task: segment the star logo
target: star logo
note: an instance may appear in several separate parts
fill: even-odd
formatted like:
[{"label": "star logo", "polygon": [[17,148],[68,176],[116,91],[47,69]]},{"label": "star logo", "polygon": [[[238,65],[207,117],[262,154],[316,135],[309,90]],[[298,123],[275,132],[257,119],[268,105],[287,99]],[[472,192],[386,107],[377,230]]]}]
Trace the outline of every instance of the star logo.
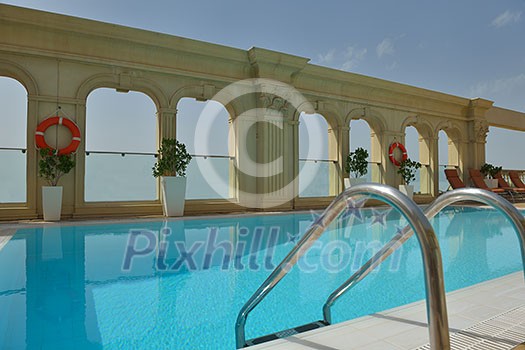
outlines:
[{"label": "star logo", "polygon": [[386,218],[392,209],[391,208],[387,210],[380,210],[372,209],[372,213],[371,217],[372,221],[371,220],[370,226],[375,226],[373,225],[378,224],[382,227],[386,227]]},{"label": "star logo", "polygon": [[362,212],[361,210],[368,199],[367,197],[358,200],[348,199],[347,200],[347,206],[345,210],[342,215],[342,219],[346,219],[350,220],[353,216],[355,219],[353,220],[359,220],[359,222],[363,222],[363,217]]},{"label": "star logo", "polygon": [[288,232],[287,231],[288,242],[287,240],[286,244],[291,244],[295,245],[299,239],[300,238],[300,234],[299,233],[295,234],[295,235]]},{"label": "star logo", "polygon": [[322,214],[324,213],[315,212],[317,211],[310,210],[310,213],[312,217],[313,222],[311,225],[311,227],[316,226],[323,228],[325,227],[325,219],[323,215]]}]

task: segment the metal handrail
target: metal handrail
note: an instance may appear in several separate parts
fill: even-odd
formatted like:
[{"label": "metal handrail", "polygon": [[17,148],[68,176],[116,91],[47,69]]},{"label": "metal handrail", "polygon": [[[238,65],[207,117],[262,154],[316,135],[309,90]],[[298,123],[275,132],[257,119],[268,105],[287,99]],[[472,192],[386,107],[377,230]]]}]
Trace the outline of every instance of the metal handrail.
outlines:
[{"label": "metal handrail", "polygon": [[6,150],[4,151],[21,151],[22,153],[26,153],[27,149],[25,148],[9,147],[0,147],[1,152],[2,151]]},{"label": "metal handrail", "polygon": [[[493,207],[500,211],[510,219],[519,236],[521,255],[525,273],[525,218],[510,202],[498,195],[485,190],[474,188],[463,188],[447,192],[436,199],[425,211],[425,215],[429,220],[435,216],[447,206],[457,202],[467,200],[480,202]],[[407,225],[402,231],[395,236],[379,251],[346,281],[329,296],[323,307],[324,322],[331,323],[331,306],[343,295],[347,292],[385,260],[400,246],[413,235],[413,230]]]},{"label": "metal handrail", "polygon": [[[117,151],[85,151],[86,155],[89,156],[92,152],[92,154],[121,155],[123,156],[128,155],[151,156],[158,157],[158,153],[144,152],[131,152],[125,151],[121,152]],[[202,158],[217,158],[229,159],[231,160],[236,158],[232,156],[220,155],[209,155],[193,154],[189,154],[193,157]]]},{"label": "metal handrail", "polygon": [[362,196],[381,200],[395,208],[402,213],[416,233],[419,240],[422,252],[425,274],[425,282],[427,302],[427,315],[429,324],[430,342],[432,349],[449,349],[450,345],[447,312],[446,308],[441,255],[439,245],[433,229],[423,212],[414,202],[394,188],[384,185],[369,183],[350,187],[338,196],[316,220],[310,227],[297,244],[243,306],[238,315],[235,327],[237,348],[242,348],[246,346],[245,329],[246,321],[249,314],[268,294],[292,268],[322,234],[328,226],[347,206],[347,202],[351,197]]},{"label": "metal handrail", "polygon": [[300,158],[299,161],[308,162],[315,162],[315,163],[319,162],[334,163],[338,163],[338,161],[336,160],[324,159],[320,159]]}]

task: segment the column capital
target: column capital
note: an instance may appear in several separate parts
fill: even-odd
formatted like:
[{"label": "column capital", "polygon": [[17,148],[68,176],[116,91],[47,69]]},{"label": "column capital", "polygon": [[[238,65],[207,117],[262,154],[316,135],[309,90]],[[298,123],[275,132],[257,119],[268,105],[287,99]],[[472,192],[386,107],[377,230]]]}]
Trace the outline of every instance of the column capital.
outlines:
[{"label": "column capital", "polygon": [[478,119],[474,120],[472,125],[473,129],[473,141],[479,143],[486,143],[486,139],[489,131],[489,126],[487,120],[483,119]]}]

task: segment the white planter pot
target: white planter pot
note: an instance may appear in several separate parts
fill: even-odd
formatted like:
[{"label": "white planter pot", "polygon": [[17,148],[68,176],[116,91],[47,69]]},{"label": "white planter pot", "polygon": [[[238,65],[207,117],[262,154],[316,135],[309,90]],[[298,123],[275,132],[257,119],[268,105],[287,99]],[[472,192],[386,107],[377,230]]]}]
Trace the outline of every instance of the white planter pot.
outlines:
[{"label": "white planter pot", "polygon": [[59,221],[61,217],[62,199],[63,188],[60,186],[42,186],[42,196],[43,216],[45,221]]},{"label": "white planter pot", "polygon": [[413,194],[414,186],[412,185],[399,185],[399,191],[407,196],[408,198],[413,199]]},{"label": "white planter pot", "polygon": [[366,183],[366,179],[364,178],[344,178],[344,181],[345,189],[356,185]]},{"label": "white planter pot", "polygon": [[490,188],[497,188],[498,186],[498,180],[496,179],[484,179],[485,184]]},{"label": "white planter pot", "polygon": [[165,216],[182,216],[184,213],[184,209],[186,190],[186,177],[161,177],[162,191],[163,211]]}]

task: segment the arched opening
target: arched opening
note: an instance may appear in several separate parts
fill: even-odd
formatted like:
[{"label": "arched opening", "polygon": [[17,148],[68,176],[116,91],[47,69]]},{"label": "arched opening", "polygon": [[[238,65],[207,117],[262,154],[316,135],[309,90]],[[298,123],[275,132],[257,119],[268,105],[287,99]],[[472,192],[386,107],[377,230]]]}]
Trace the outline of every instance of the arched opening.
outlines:
[{"label": "arched opening", "polygon": [[336,161],[328,159],[328,132],[329,128],[326,119],[320,114],[309,114],[302,112],[299,118],[299,197],[326,197],[335,194],[331,185],[336,180],[331,178],[331,174],[335,174]]},{"label": "arched opening", "polygon": [[450,131],[446,130],[440,130],[438,134],[438,153],[439,175],[439,191],[443,192],[449,189],[449,184],[444,173],[444,169],[449,168],[455,168],[459,170],[459,146],[457,138],[450,134]]},{"label": "arched opening", "polygon": [[367,121],[363,119],[354,119],[350,121],[349,139],[350,151],[351,152],[360,147],[366,149],[369,155],[368,162],[368,170],[365,177],[367,182],[373,182],[380,183],[382,182],[381,159],[381,147],[375,132]]},{"label": "arched opening", "polygon": [[86,202],[121,201],[150,201],[159,199],[156,179],[152,175],[152,168],[156,160],[155,155],[157,151],[157,127],[156,106],[148,96],[139,92],[131,92],[123,93],[107,88],[100,88],[91,92],[87,98],[86,113],[86,133],[85,182],[84,197]]},{"label": "arched opening", "polygon": [[416,178],[414,182],[414,192],[422,194],[433,194],[432,181],[433,174],[430,167],[431,159],[430,148],[431,150],[431,137],[430,139],[431,132],[430,128],[418,123],[419,124],[407,126],[405,130],[405,145],[407,149],[407,154],[410,159],[421,163],[421,168],[417,169]]},{"label": "arched opening", "polygon": [[0,203],[25,203],[27,200],[27,161],[26,157],[27,139],[27,91],[21,83],[14,79],[6,77],[0,77],[0,114],[0,123],[2,123],[2,128],[0,128],[0,162],[2,165],[0,168]]},{"label": "arched opening", "polygon": [[[414,161],[417,161],[421,163],[420,156],[419,142],[420,136],[418,130],[413,126],[408,126],[405,130],[405,146],[407,150],[407,154],[408,158]],[[414,193],[422,193],[421,188],[421,168],[416,171],[416,178],[413,183],[414,189]]]},{"label": "arched opening", "polygon": [[193,158],[189,165],[186,173],[187,177],[186,199],[227,199],[236,197],[236,182],[234,177],[235,173],[233,166],[234,159],[234,150],[229,147],[230,114],[221,103],[212,100],[206,101],[198,101],[193,98],[182,98],[177,105],[177,118],[176,137],[179,142],[183,142]]}]

